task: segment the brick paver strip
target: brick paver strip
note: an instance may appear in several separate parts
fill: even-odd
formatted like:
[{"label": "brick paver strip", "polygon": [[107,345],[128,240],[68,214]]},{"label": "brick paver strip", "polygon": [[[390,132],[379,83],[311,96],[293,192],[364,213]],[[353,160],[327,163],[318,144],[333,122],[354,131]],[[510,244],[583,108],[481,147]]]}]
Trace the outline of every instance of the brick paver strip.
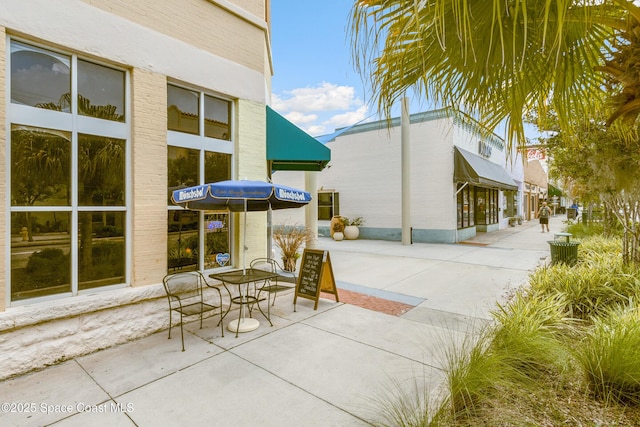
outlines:
[{"label": "brick paver strip", "polygon": [[[414,306],[389,300],[351,291],[340,289],[338,292],[340,302],[349,304],[395,316],[400,316],[415,307]],[[321,293],[321,297],[332,300],[335,300],[334,295],[330,294]]]}]

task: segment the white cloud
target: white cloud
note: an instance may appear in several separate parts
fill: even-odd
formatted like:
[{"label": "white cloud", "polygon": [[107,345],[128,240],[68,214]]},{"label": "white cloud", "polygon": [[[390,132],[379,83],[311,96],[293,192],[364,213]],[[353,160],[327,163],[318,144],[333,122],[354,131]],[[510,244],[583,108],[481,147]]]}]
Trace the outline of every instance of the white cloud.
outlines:
[{"label": "white cloud", "polygon": [[313,87],[297,88],[280,94],[273,94],[273,105],[277,110],[286,111],[314,112],[323,111],[347,110],[355,106],[359,106],[363,105],[363,101],[356,97],[354,88],[350,86],[340,86],[326,82],[322,82],[319,86]]},{"label": "white cloud", "polygon": [[339,128],[352,125],[359,122],[367,117],[368,109],[365,104],[356,110],[350,111],[332,116],[329,120],[323,122],[323,125],[334,128]]},{"label": "white cloud", "polygon": [[318,120],[318,114],[305,114],[298,111],[291,111],[284,116],[288,120],[298,125],[299,126],[311,124]]},{"label": "white cloud", "polygon": [[343,85],[342,86],[322,81],[320,85],[313,87],[298,88],[286,91],[279,94],[272,94],[272,107],[283,115],[290,121],[298,126],[310,135],[315,136],[326,134],[332,132],[337,128],[351,125],[365,118],[368,110],[363,101],[357,97],[354,87]]}]

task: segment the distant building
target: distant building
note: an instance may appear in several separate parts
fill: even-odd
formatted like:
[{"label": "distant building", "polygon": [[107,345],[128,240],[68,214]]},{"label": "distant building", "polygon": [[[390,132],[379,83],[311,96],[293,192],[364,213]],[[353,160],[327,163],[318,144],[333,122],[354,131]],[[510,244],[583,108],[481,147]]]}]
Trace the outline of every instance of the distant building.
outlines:
[{"label": "distant building", "polygon": [[[450,109],[442,109],[410,115],[410,209],[412,242],[436,242],[449,243],[462,241],[474,236],[479,232],[491,232],[508,226],[508,218],[522,214],[522,201],[524,177],[521,157],[514,150],[511,156],[507,155],[504,141],[496,135],[489,133],[470,117]],[[401,135],[400,120],[396,118],[388,130],[385,121],[359,124],[341,134],[327,144],[333,156],[328,168],[317,174],[318,217],[320,233],[329,237],[329,222],[332,216],[363,217],[364,225],[360,227],[360,238],[401,241],[402,237],[401,189]],[[274,180],[292,185],[304,185],[304,178],[300,172],[279,172],[274,175]],[[303,219],[296,212],[282,212],[274,216],[274,221],[304,223]]]},{"label": "distant building", "polygon": [[[524,166],[525,185],[524,186],[524,218],[528,220],[534,219],[543,201],[548,200],[549,186],[547,173],[538,159],[534,159],[526,162]],[[550,205],[553,202],[549,201]]]}]

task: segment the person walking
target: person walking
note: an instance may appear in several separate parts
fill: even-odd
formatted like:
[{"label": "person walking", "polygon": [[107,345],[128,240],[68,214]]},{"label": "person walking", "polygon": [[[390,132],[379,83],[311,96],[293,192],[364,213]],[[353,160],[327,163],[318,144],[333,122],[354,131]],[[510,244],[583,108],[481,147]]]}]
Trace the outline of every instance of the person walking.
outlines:
[{"label": "person walking", "polygon": [[545,232],[545,227],[547,232],[549,232],[549,219],[551,212],[549,207],[548,207],[546,202],[542,202],[544,203],[542,205],[538,212],[538,216],[542,231],[543,232]]}]

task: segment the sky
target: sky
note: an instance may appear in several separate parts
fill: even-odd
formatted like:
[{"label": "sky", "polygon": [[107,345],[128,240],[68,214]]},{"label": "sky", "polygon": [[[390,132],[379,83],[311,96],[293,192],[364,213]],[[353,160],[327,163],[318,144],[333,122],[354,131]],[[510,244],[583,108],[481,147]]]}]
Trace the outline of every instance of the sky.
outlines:
[{"label": "sky", "polygon": [[[348,31],[350,11],[354,0],[325,0],[321,1],[301,0],[271,0],[272,43],[272,53],[274,72],[272,79],[272,108],[312,136],[316,137],[333,133],[336,129],[352,125],[362,121],[379,120],[375,106],[371,105],[370,91],[354,68]],[[410,114],[426,111],[432,108],[427,100],[410,96]],[[392,110],[392,116],[399,117],[401,110],[399,105]],[[527,133],[529,137],[538,136],[532,127]],[[496,130],[499,136],[504,137],[503,130]]]},{"label": "sky", "polygon": [[319,136],[333,133],[336,128],[352,125],[372,115],[375,110],[367,106],[368,95],[362,80],[352,65],[350,42],[347,31],[352,0],[325,0],[321,2],[305,0],[271,0],[272,38],[271,42],[274,71],[272,82],[272,108],[312,136]]}]

